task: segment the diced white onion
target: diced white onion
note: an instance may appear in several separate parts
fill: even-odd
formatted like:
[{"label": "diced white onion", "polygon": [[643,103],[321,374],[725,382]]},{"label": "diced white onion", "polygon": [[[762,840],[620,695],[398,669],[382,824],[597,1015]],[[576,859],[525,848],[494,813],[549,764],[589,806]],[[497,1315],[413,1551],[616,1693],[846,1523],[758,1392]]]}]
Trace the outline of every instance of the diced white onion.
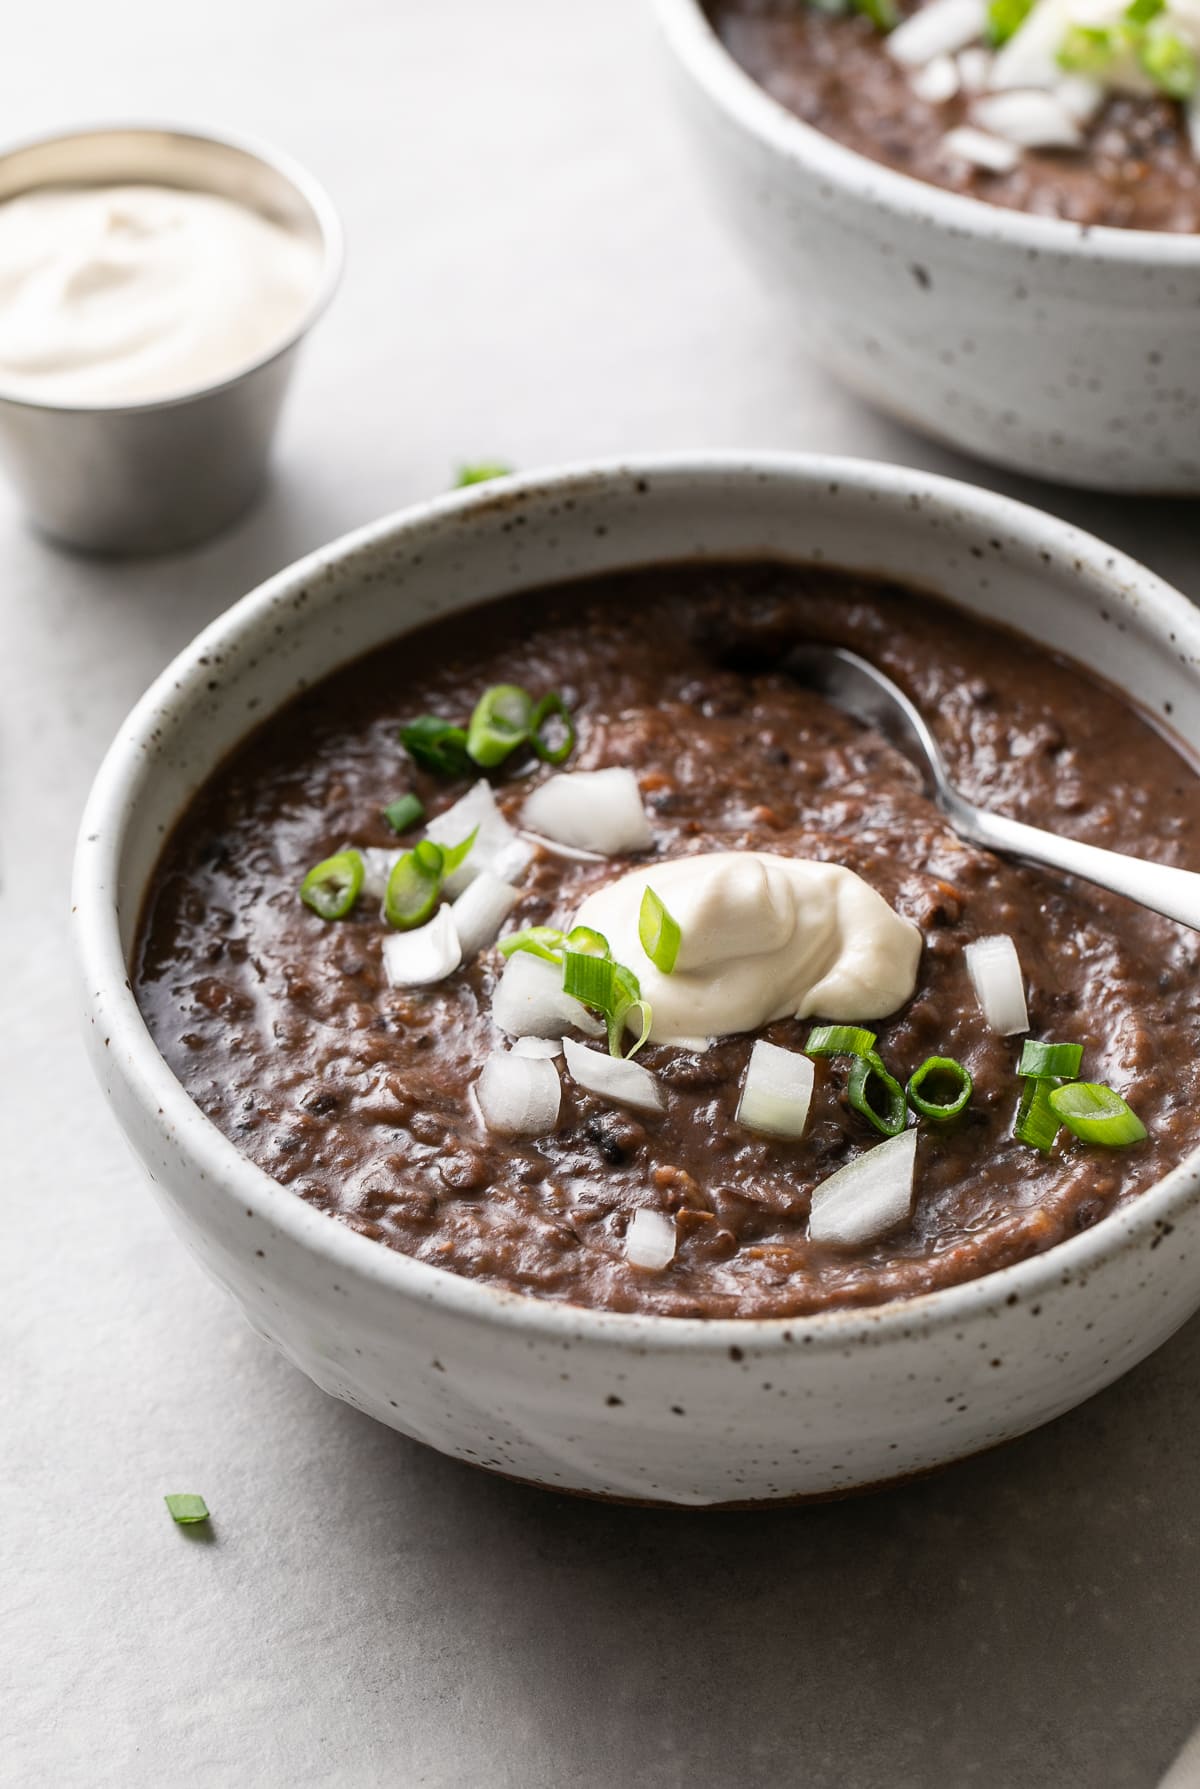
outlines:
[{"label": "diced white onion", "polygon": [[928,63],[937,56],[951,54],[974,43],[983,35],[986,24],[986,0],[931,0],[887,35],[885,44],[888,54],[906,67],[915,67]]},{"label": "diced white onion", "polygon": [[558,1037],[545,1037],[526,1035],[515,1038],[512,1047],[512,1054],[537,1058],[555,1058],[562,1054],[562,1039]]},{"label": "diced white onion", "polygon": [[551,1060],[495,1051],[489,1056],[475,1085],[475,1091],[480,1111],[489,1130],[502,1136],[540,1136],[552,1131],[557,1124],[561,1097],[560,1075]]},{"label": "diced white onion", "polygon": [[651,1072],[635,1062],[591,1049],[568,1038],[563,1038],[563,1047],[568,1067],[574,1080],[582,1087],[616,1103],[651,1112],[664,1110],[665,1102],[659,1081]]},{"label": "diced white onion", "polygon": [[625,1252],[629,1265],[651,1271],[659,1271],[669,1265],[676,1253],[676,1230],[674,1222],[662,1213],[646,1208],[639,1208],[632,1215],[625,1235]]},{"label": "diced white onion", "polygon": [[813,1242],[855,1245],[878,1237],[908,1217],[911,1213],[917,1132],[915,1127],[870,1148],[814,1188],[808,1235]]},{"label": "diced white onion", "polygon": [[1078,126],[1052,92],[1011,90],[983,96],[974,103],[971,115],[983,129],[1025,148],[1078,148],[1083,140]]},{"label": "diced white onion", "polygon": [[516,951],[507,962],[493,995],[492,1018],[498,1027],[512,1036],[537,1036],[560,1037],[567,1028],[579,1029],[590,1035],[602,1035],[605,1027],[577,1001],[563,992],[561,967],[525,951]]},{"label": "diced white onion", "polygon": [[943,136],[941,146],[946,154],[991,172],[1004,173],[1016,167],[1021,158],[1021,150],[1009,140],[995,137],[970,126],[960,126]]},{"label": "diced white onion", "polygon": [[1005,1036],[1028,1031],[1029,1024],[1022,968],[1014,942],[1009,935],[992,935],[972,941],[965,948],[966,964],[985,1019],[993,1031]]},{"label": "diced white onion", "polygon": [[362,897],[383,904],[392,868],[403,852],[383,847],[364,847],[359,850],[365,867],[362,888]]},{"label": "diced white onion", "polygon": [[533,831],[561,843],[596,851],[608,856],[646,849],[653,841],[635,774],[628,768],[615,767],[594,771],[555,774],[531,792],[525,803],[522,816],[524,823]]},{"label": "diced white onion", "polygon": [[394,987],[422,986],[440,981],[457,969],[462,961],[462,950],[450,907],[442,905],[426,924],[414,930],[391,932],[384,940],[382,948],[383,965],[390,985]]},{"label": "diced white onion", "polygon": [[501,926],[520,898],[519,890],[486,870],[476,876],[453,904],[452,914],[464,959],[471,957],[495,941]]},{"label": "diced white onion", "polygon": [[1079,75],[1067,75],[1058,80],[1053,89],[1054,96],[1072,119],[1081,126],[1090,123],[1101,109],[1105,99],[1105,88],[1099,83]]},{"label": "diced white onion", "polygon": [[521,839],[563,858],[576,861],[593,862],[603,862],[606,855],[602,852],[571,846],[534,832],[525,832],[520,835]]},{"label": "diced white onion", "polygon": [[775,1137],[794,1140],[801,1137],[806,1126],[814,1081],[814,1064],[809,1057],[759,1039],[753,1045],[735,1120],[751,1130]]},{"label": "diced white onion", "polygon": [[521,872],[522,865],[515,868],[511,859],[501,855],[519,843],[516,833],[499,811],[491,785],[481,778],[457,802],[427,823],[426,836],[445,847],[455,846],[477,829],[475,841],[465,861],[444,883],[445,891],[451,898],[462,892],[475,877],[487,869],[508,881]]},{"label": "diced white onion", "polygon": [[917,69],[910,78],[910,85],[915,95],[930,105],[945,104],[958,93],[960,86],[960,70],[954,58],[948,55],[939,55]]},{"label": "diced white onion", "polygon": [[988,85],[992,56],[988,51],[980,47],[970,47],[960,52],[955,60],[960,86],[968,93],[982,90]]}]

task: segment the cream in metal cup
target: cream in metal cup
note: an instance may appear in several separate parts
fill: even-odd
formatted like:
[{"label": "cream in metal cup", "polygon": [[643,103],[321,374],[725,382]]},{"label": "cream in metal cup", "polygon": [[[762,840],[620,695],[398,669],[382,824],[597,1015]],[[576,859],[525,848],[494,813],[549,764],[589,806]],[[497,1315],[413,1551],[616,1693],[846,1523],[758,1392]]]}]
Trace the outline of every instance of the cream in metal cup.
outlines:
[{"label": "cream in metal cup", "polygon": [[251,363],[234,367],[228,377],[157,399],[119,403],[73,404],[8,393],[0,380],[0,457],[38,530],[76,548],[104,554],[153,554],[192,545],[224,528],[249,506],[262,485],[276,425],[300,343],[331,298],[342,269],[342,234],[335,208],[320,186],[301,169],[271,150],[232,139],[167,128],[111,126],[43,138],[0,154],[0,202],[43,187],[148,183],[209,193],[240,203],[310,242],[320,254],[310,301],[296,324]]}]

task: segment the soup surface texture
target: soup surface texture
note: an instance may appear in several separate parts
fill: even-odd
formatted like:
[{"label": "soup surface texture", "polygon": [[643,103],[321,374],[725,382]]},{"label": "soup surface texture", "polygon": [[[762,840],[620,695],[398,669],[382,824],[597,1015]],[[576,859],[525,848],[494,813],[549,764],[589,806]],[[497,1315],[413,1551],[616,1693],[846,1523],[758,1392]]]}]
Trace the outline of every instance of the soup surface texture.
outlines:
[{"label": "soup surface texture", "polygon": [[[802,688],[779,667],[791,643],[815,639],[845,644],[886,669],[929,715],[958,783],[970,797],[1025,820],[1165,862],[1200,868],[1200,783],[1183,756],[1116,692],[1020,638],[905,588],[812,566],[753,564],[659,566],[528,593],[424,627],[314,686],[259,729],[203,787],[167,844],[148,896],[136,959],[136,994],[158,1046],[192,1098],[239,1149],[295,1194],[383,1245],[493,1286],[601,1308],[679,1316],[781,1316],[878,1303],[967,1280],[1047,1249],[1093,1224],[1180,1162],[1195,1142],[1200,1071],[1197,937],[1114,896],[994,857],[957,839],[925,793],[915,768],[880,736]],[[635,866],[694,853],[748,850],[839,863],[863,876],[923,937],[914,998],[874,1025],[883,1059],[901,1083],[930,1055],[953,1057],[974,1077],[969,1107],[955,1122],[919,1124],[911,1219],[856,1247],[813,1243],[807,1232],[813,1187],[881,1140],[847,1096],[848,1063],[819,1059],[806,1131],[797,1142],[754,1134],[735,1118],[753,1036],[732,1034],[701,1050],[648,1043],[636,1059],[659,1078],[666,1110],[650,1115],[581,1089],[560,1060],[561,1113],[551,1134],[513,1141],[488,1134],[471,1091],[490,1052],[504,1045],[489,1013],[504,958],[490,946],[429,988],[389,987],[379,900],[362,898],[346,918],[324,922],[297,898],[306,870],[346,845],[400,848],[379,810],[404,790],[416,790],[432,818],[473,782],[417,770],[398,739],[398,726],[425,712],[464,722],[484,688],[502,682],[561,692],[579,729],[568,771],[626,765],[635,773],[653,839],[645,853],[599,861],[536,846],[507,927],[567,926],[587,896]],[[989,1030],[969,975],[963,947],[994,933],[1013,938],[1026,982],[1031,1036],[1082,1045],[1082,1078],[1119,1089],[1147,1127],[1147,1139],[1118,1149],[1083,1142],[1064,1129],[1048,1154],[1014,1140],[1022,1039]],[[670,1219],[675,1258],[658,1272],[631,1265],[624,1250],[631,1213],[646,1207]],[[500,808],[515,825],[526,797],[556,772],[519,750],[490,774]],[[759,1035],[803,1052],[812,1022],[785,1017]]]}]

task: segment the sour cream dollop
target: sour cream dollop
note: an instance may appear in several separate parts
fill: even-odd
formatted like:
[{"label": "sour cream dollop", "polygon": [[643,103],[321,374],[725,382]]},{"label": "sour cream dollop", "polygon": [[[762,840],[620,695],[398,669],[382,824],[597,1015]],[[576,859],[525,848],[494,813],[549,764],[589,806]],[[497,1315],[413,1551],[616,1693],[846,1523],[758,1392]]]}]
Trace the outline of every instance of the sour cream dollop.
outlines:
[{"label": "sour cream dollop", "polygon": [[319,279],[320,255],[315,244],[237,202],[210,193],[146,185],[39,188],[0,204],[0,386],[18,397],[80,405],[123,403],[174,397],[232,375],[280,343],[303,318]]},{"label": "sour cream dollop", "polygon": [[[633,969],[653,1010],[652,1041],[687,1045],[705,1038],[752,1030],[784,1016],[814,1016],[847,1023],[879,1018],[898,1010],[914,993],[922,937],[862,877],[839,865],[753,852],[725,852],[682,857],[638,868],[593,893],[574,919],[605,934],[615,959]],[[639,915],[645,887],[652,887],[681,928],[681,943],[673,972],[663,975],[648,958],[639,940]]]}]

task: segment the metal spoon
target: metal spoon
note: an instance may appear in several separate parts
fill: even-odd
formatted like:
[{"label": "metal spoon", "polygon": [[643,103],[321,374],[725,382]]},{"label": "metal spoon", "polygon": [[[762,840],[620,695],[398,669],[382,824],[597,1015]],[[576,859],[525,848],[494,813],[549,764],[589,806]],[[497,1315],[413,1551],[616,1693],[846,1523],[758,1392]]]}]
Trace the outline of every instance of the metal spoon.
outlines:
[{"label": "metal spoon", "polygon": [[814,644],[796,647],[787,654],[782,668],[854,718],[873,726],[908,757],[923,774],[935,801],[958,835],[989,850],[1070,874],[1119,894],[1184,925],[1200,930],[1200,874],[1135,858],[1063,837],[973,805],[951,783],[939,748],[921,714],[892,680],[859,655],[841,648]]}]

